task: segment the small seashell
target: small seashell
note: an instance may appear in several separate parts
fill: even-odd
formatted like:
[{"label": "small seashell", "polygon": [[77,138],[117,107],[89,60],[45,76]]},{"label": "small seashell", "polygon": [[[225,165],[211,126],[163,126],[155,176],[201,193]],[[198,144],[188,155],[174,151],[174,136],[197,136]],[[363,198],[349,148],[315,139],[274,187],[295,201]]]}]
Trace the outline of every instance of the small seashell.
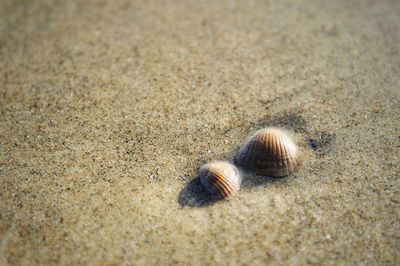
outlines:
[{"label": "small seashell", "polygon": [[241,178],[238,169],[233,165],[227,162],[218,161],[214,162],[208,163],[201,167],[199,173],[199,178],[201,183],[208,192],[219,198],[226,198],[234,194],[239,191],[241,183]]},{"label": "small seashell", "polygon": [[302,159],[302,153],[298,147],[286,133],[276,128],[266,128],[260,130],[246,143],[244,145],[238,152],[234,160],[236,164],[244,168],[252,171],[258,174],[279,177],[288,175],[295,171],[300,167]]}]

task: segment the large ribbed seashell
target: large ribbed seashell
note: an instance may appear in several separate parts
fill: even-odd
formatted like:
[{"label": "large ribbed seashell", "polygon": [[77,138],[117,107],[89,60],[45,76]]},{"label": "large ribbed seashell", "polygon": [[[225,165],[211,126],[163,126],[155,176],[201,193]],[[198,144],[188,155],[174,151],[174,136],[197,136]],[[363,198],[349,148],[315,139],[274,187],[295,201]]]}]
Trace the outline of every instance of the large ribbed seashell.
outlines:
[{"label": "large ribbed seashell", "polygon": [[226,198],[234,194],[239,191],[241,183],[240,175],[238,169],[233,165],[227,162],[218,161],[214,162],[208,163],[201,167],[199,173],[199,178],[201,183],[207,191],[218,198]]},{"label": "large ribbed seashell", "polygon": [[258,131],[238,152],[234,160],[236,164],[255,173],[260,174],[277,177],[286,176],[297,170],[301,164],[302,158],[302,153],[298,147],[288,135],[282,131],[276,128],[266,128]]}]

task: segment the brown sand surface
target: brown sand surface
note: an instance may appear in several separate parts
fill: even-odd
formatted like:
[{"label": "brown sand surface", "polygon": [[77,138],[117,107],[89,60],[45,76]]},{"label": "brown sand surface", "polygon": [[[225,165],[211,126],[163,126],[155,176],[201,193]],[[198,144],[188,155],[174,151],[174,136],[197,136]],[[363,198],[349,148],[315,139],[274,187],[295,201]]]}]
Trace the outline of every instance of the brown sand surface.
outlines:
[{"label": "brown sand surface", "polygon": [[[0,0],[0,264],[48,265],[95,264],[167,265],[326,264],[400,265],[399,149],[400,141],[400,1],[293,1],[268,0],[262,1],[24,1]],[[285,128],[295,139],[305,154],[303,165],[299,171],[285,178],[276,179],[243,172],[243,188],[237,195],[225,201],[210,202],[196,178],[199,166],[213,160],[231,160],[238,149],[254,131],[268,125]]]}]

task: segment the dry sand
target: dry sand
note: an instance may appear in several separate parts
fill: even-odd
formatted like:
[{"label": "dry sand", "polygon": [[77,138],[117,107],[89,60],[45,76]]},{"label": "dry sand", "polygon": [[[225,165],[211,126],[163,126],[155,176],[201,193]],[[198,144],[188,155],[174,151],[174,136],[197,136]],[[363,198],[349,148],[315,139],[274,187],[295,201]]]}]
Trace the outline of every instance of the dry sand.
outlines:
[{"label": "dry sand", "polygon": [[[343,264],[400,265],[399,149],[400,133],[400,1],[76,1],[23,1],[1,0],[0,9],[0,264],[62,264],[190,265],[297,264]],[[243,189],[234,197],[226,201],[208,202],[196,178],[198,167],[211,160],[231,160],[237,150],[254,131],[266,125],[278,126],[289,130],[305,153],[304,163],[300,171],[286,178],[276,179],[244,173]],[[311,148],[310,140],[316,141],[319,146]]]}]

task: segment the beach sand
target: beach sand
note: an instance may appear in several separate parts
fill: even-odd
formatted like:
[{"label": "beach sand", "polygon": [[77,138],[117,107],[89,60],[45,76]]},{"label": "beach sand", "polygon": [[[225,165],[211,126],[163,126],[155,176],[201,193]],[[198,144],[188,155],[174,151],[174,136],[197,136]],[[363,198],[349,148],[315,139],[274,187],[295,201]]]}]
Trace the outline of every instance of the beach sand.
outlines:
[{"label": "beach sand", "polygon": [[[224,265],[297,264],[400,265],[399,159],[400,153],[400,1],[91,1],[6,1],[0,3],[0,264],[45,265],[102,264],[145,265]],[[243,186],[238,194],[225,201],[209,201],[197,178],[199,166],[214,160],[232,160],[236,152],[255,131],[266,126],[281,127],[291,134],[305,154],[299,171],[285,178],[265,177],[242,171]]]}]

